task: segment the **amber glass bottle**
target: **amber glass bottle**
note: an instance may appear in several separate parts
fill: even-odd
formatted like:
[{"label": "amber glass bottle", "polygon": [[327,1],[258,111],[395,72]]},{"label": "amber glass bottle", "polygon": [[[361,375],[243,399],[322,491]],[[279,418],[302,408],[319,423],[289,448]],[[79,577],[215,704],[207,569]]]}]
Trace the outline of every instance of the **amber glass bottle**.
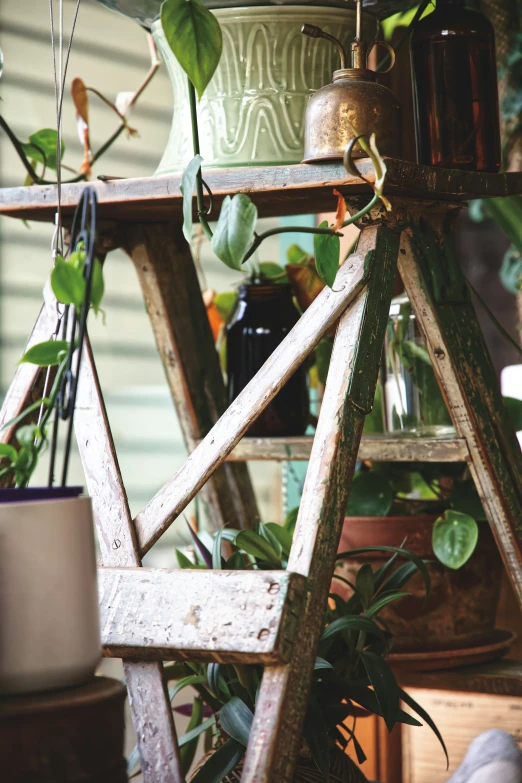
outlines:
[{"label": "amber glass bottle", "polygon": [[495,173],[500,168],[501,152],[495,47],[493,27],[487,18],[476,12],[465,8],[464,0],[437,0],[436,10],[419,22],[411,36],[411,51],[418,162],[427,165]]},{"label": "amber glass bottle", "polygon": [[[227,328],[227,365],[229,400],[235,399],[282,341],[298,320],[299,314],[293,303],[291,286],[287,285],[250,284],[241,286],[237,308]],[[247,434],[259,436],[292,436],[303,435],[307,425],[309,409],[307,373],[303,366],[298,369],[250,428]]]}]

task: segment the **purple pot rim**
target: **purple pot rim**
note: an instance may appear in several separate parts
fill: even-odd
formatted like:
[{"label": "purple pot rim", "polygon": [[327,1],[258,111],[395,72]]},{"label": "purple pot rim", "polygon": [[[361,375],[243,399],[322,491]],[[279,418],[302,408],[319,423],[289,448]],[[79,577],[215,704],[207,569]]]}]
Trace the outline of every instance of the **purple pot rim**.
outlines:
[{"label": "purple pot rim", "polygon": [[45,501],[53,501],[79,498],[84,491],[82,486],[73,486],[71,487],[33,487],[21,489],[19,488],[0,488],[0,504]]}]

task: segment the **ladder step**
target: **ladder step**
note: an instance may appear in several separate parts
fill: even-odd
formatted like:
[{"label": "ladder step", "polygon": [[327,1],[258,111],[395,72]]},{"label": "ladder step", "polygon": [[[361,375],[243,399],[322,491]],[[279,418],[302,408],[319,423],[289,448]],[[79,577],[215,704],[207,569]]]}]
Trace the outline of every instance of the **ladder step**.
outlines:
[{"label": "ladder step", "polygon": [[[359,460],[392,461],[465,462],[470,460],[468,448],[465,440],[461,438],[448,439],[366,436],[362,438],[358,454]],[[291,460],[302,461],[309,460],[314,436],[302,436],[304,437],[274,438],[244,437],[228,456],[228,461],[270,460],[279,461]]]},{"label": "ladder step", "polygon": [[147,660],[163,660],[186,659],[211,662],[280,664],[289,661],[304,598],[306,579],[299,574],[283,571],[217,571],[189,569],[105,568],[98,568],[101,634],[105,656]]}]

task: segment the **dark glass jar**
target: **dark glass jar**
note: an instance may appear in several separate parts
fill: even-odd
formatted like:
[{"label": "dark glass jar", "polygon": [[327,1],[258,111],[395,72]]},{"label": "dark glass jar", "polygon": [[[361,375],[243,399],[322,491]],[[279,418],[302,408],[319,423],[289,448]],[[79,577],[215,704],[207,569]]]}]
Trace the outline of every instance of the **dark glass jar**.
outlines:
[{"label": "dark glass jar", "polygon": [[464,0],[437,0],[436,10],[419,22],[411,36],[411,54],[418,163],[449,168],[489,172],[498,172],[501,161],[501,149],[494,30],[488,19],[481,14],[465,8]]},{"label": "dark glass jar", "polygon": [[[299,314],[293,302],[291,285],[278,285],[250,284],[241,286],[237,308],[227,328],[227,365],[229,401],[235,399],[266,361],[299,319]],[[249,429],[247,434],[258,436],[296,436],[305,434],[309,413],[307,370],[302,365],[294,374]]]}]

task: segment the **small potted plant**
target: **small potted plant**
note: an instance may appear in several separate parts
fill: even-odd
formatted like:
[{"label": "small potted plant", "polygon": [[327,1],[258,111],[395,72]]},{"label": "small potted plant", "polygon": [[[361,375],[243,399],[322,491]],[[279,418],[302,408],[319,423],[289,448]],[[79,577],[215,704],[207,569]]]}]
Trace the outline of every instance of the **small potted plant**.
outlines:
[{"label": "small potted plant", "polygon": [[[341,542],[341,549],[351,549],[378,542],[390,545],[405,545],[419,556],[428,560],[432,587],[431,597],[425,602],[421,585],[415,578],[410,585],[410,596],[383,610],[382,616],[395,638],[395,651],[403,653],[433,653],[433,664],[437,661],[437,651],[460,650],[478,653],[496,640],[495,618],[499,595],[502,566],[495,542],[467,465],[460,463],[363,463],[353,480]],[[369,560],[366,554],[346,562],[339,573],[352,582],[353,571]],[[371,555],[371,562],[379,566],[380,556]],[[468,662],[464,653],[462,663]]]},{"label": "small potted plant", "polygon": [[[4,424],[3,429],[17,427],[11,442],[0,444],[0,475],[5,488],[0,491],[0,550],[2,641],[0,648],[0,694],[41,691],[81,684],[92,677],[101,657],[93,523],[90,498],[81,496],[82,487],[67,487],[67,469],[77,385],[87,318],[90,307],[98,311],[103,295],[102,265],[93,257],[94,238],[86,231],[76,232],[73,226],[70,256],[66,259],[58,254],[51,276],[51,286],[57,300],[63,306],[60,331],[54,339],[31,346],[19,360],[47,368],[50,391],[23,411],[16,419]],[[45,487],[28,487],[41,455],[50,444],[50,484]],[[57,464],[57,437],[60,418],[67,419],[64,460],[60,486],[54,486],[54,474]],[[87,189],[79,206],[92,197]]]},{"label": "small potted plant", "polygon": [[[302,742],[294,780],[302,781],[335,779],[347,783],[361,783],[367,779],[345,752],[352,742],[359,763],[365,760],[364,750],[358,742],[355,729],[355,717],[371,713],[382,717],[390,731],[396,723],[420,725],[416,717],[402,709],[400,700],[431,727],[439,739],[445,752],[443,740],[429,715],[398,684],[385,659],[394,640],[379,620],[382,608],[401,598],[412,574],[418,571],[429,595],[430,583],[425,563],[409,551],[399,548],[385,548],[391,559],[375,572],[367,565],[359,569],[354,586],[355,593],[348,601],[332,593],[319,648],[304,726]],[[203,735],[206,754],[188,779],[193,783],[218,782],[236,783],[239,778],[255,710],[256,696],[262,675],[262,666],[250,665],[197,664],[181,662],[164,666],[171,699],[189,686],[196,691],[191,702],[175,706],[174,711],[190,718],[186,734],[180,738],[181,756],[184,772],[188,774],[196,754],[199,738]],[[211,551],[193,531],[195,557],[191,560],[185,553],[178,551],[179,566],[183,568],[265,569],[286,568],[297,515],[291,513],[283,525],[260,522],[256,531],[236,531],[224,529],[217,533]],[[131,777],[140,770],[133,753],[129,768]],[[228,558],[223,557],[222,546],[224,538],[229,545]],[[396,561],[401,563],[393,574],[391,568]]]}]

